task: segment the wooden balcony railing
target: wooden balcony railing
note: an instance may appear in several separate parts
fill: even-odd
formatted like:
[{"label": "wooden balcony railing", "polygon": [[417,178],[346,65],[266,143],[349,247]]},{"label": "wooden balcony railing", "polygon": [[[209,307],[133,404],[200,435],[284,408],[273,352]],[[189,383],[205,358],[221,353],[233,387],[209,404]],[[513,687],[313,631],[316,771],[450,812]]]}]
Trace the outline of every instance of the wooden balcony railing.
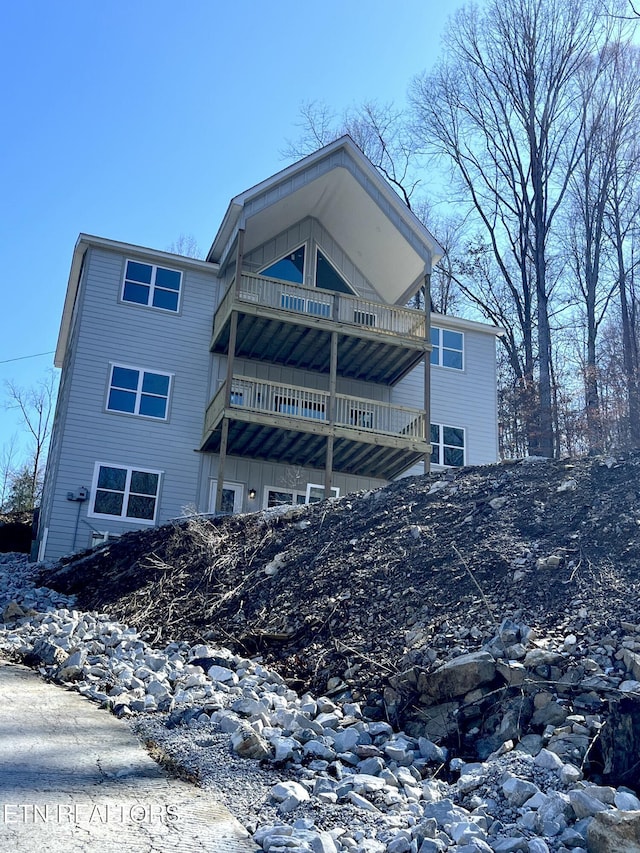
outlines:
[{"label": "wooden balcony railing", "polygon": [[214,321],[214,335],[218,327],[216,321],[220,317],[223,322],[235,301],[257,305],[288,314],[305,315],[329,320],[394,336],[407,337],[423,341],[425,337],[425,317],[423,312],[407,308],[393,306],[346,294],[295,284],[250,273],[242,273],[239,287],[233,282],[217,311]]},{"label": "wooden balcony railing", "polygon": [[[235,376],[232,381],[230,400],[230,408],[251,412],[311,420],[330,425],[330,393],[291,385],[239,376]],[[336,394],[335,426],[371,433],[378,433],[420,441],[426,441],[424,411],[342,394]],[[223,384],[207,409],[205,424],[205,434],[214,430],[224,410],[225,398],[225,385]]]}]

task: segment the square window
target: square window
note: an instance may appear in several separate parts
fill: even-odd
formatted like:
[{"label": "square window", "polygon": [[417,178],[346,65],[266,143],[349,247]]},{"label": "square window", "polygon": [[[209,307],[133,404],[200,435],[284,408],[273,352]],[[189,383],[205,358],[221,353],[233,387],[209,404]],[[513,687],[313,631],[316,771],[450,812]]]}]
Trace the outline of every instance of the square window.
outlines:
[{"label": "square window", "polygon": [[126,278],[129,280],[149,284],[151,284],[153,267],[150,265],[132,261],[128,261],[127,264]]},{"label": "square window", "polygon": [[146,495],[155,495],[157,491],[158,479],[158,475],[154,473],[134,470],[131,475],[131,492]]},{"label": "square window", "polygon": [[140,519],[153,520],[155,509],[155,498],[151,497],[146,497],[138,495],[130,495],[127,507],[127,517],[131,518]]},{"label": "square window", "polygon": [[463,337],[461,333],[453,332],[449,330],[442,330],[442,343],[443,347],[462,351],[463,345]]},{"label": "square window", "polygon": [[158,373],[117,365],[112,365],[109,391],[107,401],[107,411],[119,412],[164,420],[167,415],[171,378],[169,374]]},{"label": "square window", "polygon": [[107,408],[113,411],[117,411],[134,414],[136,406],[136,394],[131,392],[116,389],[112,388],[109,393],[108,403]]},{"label": "square window", "polygon": [[126,470],[101,465],[98,478],[98,488],[115,490],[120,491],[124,491],[126,480]]},{"label": "square window", "polygon": [[143,377],[142,390],[143,393],[167,396],[169,391],[169,376],[164,374],[160,374],[145,372]]},{"label": "square window", "polygon": [[127,389],[136,391],[139,379],[139,371],[134,369],[115,366],[114,365],[112,375],[112,385],[121,389]]},{"label": "square window", "polygon": [[448,350],[444,349],[442,352],[442,366],[448,367],[461,370],[462,368],[462,352]]},{"label": "square window", "polygon": [[182,272],[150,264],[128,260],[126,264],[122,295],[123,301],[157,308],[174,313],[178,311],[182,277]]},{"label": "square window", "polygon": [[153,299],[152,303],[154,307],[174,312],[177,312],[178,304],[178,298],[179,294],[177,292],[159,289],[155,288],[153,295]]},{"label": "square window", "polygon": [[139,410],[139,415],[160,419],[164,419],[166,416],[166,408],[167,402],[166,398],[146,395],[142,394],[140,399]]},{"label": "square window", "polygon": [[443,443],[446,445],[450,445],[456,447],[464,447],[464,433],[462,429],[444,426],[442,429],[443,433]]},{"label": "square window", "polygon": [[118,492],[106,492],[98,489],[96,493],[94,508],[94,513],[117,516],[122,516],[123,494]]},{"label": "square window", "polygon": [[181,276],[180,272],[157,266],[156,271],[155,286],[172,290],[177,292],[180,290]]},{"label": "square window", "polygon": [[142,520],[152,523],[155,519],[160,480],[160,472],[149,471],[124,467],[116,467],[97,463],[94,479],[93,499],[89,516],[108,516],[113,518]]},{"label": "square window", "polygon": [[464,453],[462,449],[448,447],[444,446],[444,465],[460,467],[464,465]]},{"label": "square window", "polygon": [[138,304],[147,305],[149,301],[150,288],[145,286],[129,282],[125,282],[123,297],[124,301],[132,302]]}]

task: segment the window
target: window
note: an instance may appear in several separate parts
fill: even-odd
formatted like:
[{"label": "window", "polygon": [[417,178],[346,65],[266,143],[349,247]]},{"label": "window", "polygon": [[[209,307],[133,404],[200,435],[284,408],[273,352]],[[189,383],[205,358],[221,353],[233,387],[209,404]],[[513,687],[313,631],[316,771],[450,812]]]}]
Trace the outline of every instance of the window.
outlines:
[{"label": "window", "polygon": [[[306,250],[305,244],[261,270],[260,275],[302,285],[305,281],[305,260]],[[316,252],[315,279],[314,283],[316,287],[337,292],[352,294],[352,289],[322,251],[318,248]],[[324,303],[317,303],[320,308],[314,311],[314,304],[300,300],[301,305],[296,305],[294,296],[283,296],[283,300],[291,300],[288,304],[284,302],[282,306],[291,310],[307,311],[311,313],[317,313],[321,316],[326,316]]]},{"label": "window", "polygon": [[435,366],[439,366],[462,370],[463,368],[464,335],[461,333],[435,327],[431,327],[431,341],[433,349],[431,355],[431,364]]},{"label": "window", "polygon": [[354,318],[353,320],[354,324],[372,327],[377,327],[377,314],[366,312],[358,310],[354,310]]},{"label": "window", "polygon": [[[305,498],[305,503],[307,504],[319,502],[325,499],[325,487],[319,484],[307,483]],[[331,497],[340,497],[340,491],[339,487],[331,487]]]},{"label": "window", "polygon": [[266,486],[265,488],[264,507],[269,508],[281,505],[296,504],[301,505],[305,504],[305,493],[300,491],[293,490],[289,491]]},{"label": "window", "polygon": [[304,272],[305,246],[303,245],[297,249],[259,272],[260,275],[300,284],[304,283]]},{"label": "window", "polygon": [[284,309],[304,313],[306,304],[306,301],[303,297],[295,296],[285,293],[281,293],[281,307]]},{"label": "window", "polygon": [[100,517],[116,518],[153,523],[155,520],[161,472],[96,463],[92,490],[93,496],[90,515]]},{"label": "window", "polygon": [[[264,508],[269,508],[281,505],[301,505],[318,502],[324,499],[324,486],[308,483],[305,491],[281,489],[274,487],[266,486],[264,489]],[[332,487],[331,491],[333,497],[339,497],[341,490],[337,487]]]},{"label": "window", "polygon": [[325,420],[325,402],[322,400],[316,401],[304,400],[300,400],[296,397],[289,397],[278,395],[274,395],[274,407],[276,412],[293,416],[298,416],[320,420]]},{"label": "window", "polygon": [[432,448],[431,463],[435,465],[459,467],[464,465],[465,443],[465,434],[462,428],[431,424],[431,442]]},{"label": "window", "polygon": [[157,308],[174,312],[178,310],[182,273],[178,271],[149,264],[128,260],[126,266],[122,297],[123,301]]},{"label": "window", "polygon": [[126,413],[159,419],[166,419],[167,415],[171,375],[162,373],[158,373],[116,365],[112,365],[107,406],[108,411]]},{"label": "window", "polygon": [[318,248],[316,260],[316,279],[315,283],[316,287],[349,294],[354,293],[344,279],[337,271],[324,254]]}]

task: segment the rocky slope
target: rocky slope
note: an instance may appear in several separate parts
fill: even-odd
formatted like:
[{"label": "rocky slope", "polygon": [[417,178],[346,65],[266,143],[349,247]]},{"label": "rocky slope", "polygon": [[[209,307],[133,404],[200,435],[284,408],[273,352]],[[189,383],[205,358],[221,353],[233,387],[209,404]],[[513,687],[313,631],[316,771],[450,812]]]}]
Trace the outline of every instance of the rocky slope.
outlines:
[{"label": "rocky slope", "polygon": [[527,461],[459,471],[452,475],[406,479],[383,489],[312,506],[209,521],[197,517],[175,525],[128,535],[97,552],[73,559],[41,576],[41,583],[76,596],[82,608],[101,609],[159,641],[186,639],[223,644],[242,656],[259,654],[298,690],[309,689],[342,701],[360,702],[368,719],[384,719],[414,735],[437,739],[462,756],[483,758],[505,742],[543,736],[549,725],[568,737],[567,750],[578,749],[594,776],[631,784],[640,774],[598,734],[604,714],[617,720],[633,742],[634,685],[640,678],[640,616],[637,611],[640,576],[640,454],[569,461]]},{"label": "rocky slope", "polygon": [[23,563],[0,570],[0,648],[37,666],[44,673],[136,722],[139,732],[161,759],[201,785],[214,787],[244,821],[263,851],[298,853],[512,853],[629,853],[640,850],[640,623],[637,611],[640,535],[640,455],[569,462],[529,462],[460,471],[453,477],[418,478],[324,504],[210,521],[200,519],[126,536],[106,548],[42,570],[36,590]]},{"label": "rocky slope", "polygon": [[[216,792],[243,821],[262,850],[272,853],[440,853],[636,853],[640,834],[640,800],[629,788],[595,784],[585,777],[586,754],[611,721],[596,714],[562,713],[563,703],[525,674],[521,695],[535,689],[535,705],[548,716],[543,735],[530,734],[505,742],[482,762],[466,762],[428,738],[395,731],[388,722],[368,719],[357,702],[343,702],[290,690],[279,673],[221,647],[182,641],[153,648],[137,632],[104,614],[76,609],[77,601],[47,588],[35,588],[27,560],[0,559],[0,648],[4,655],[17,655],[47,676],[131,720],[156,757],[182,776]],[[468,687],[468,679],[489,676],[488,666],[500,667],[505,642],[530,641],[506,622],[483,653],[457,656],[432,674],[431,691],[447,681]],[[544,665],[535,643],[522,662],[523,674]],[[618,686],[626,701],[632,699],[638,682]],[[590,746],[584,756],[579,746],[586,736]],[[545,648],[558,662],[564,653]]]}]

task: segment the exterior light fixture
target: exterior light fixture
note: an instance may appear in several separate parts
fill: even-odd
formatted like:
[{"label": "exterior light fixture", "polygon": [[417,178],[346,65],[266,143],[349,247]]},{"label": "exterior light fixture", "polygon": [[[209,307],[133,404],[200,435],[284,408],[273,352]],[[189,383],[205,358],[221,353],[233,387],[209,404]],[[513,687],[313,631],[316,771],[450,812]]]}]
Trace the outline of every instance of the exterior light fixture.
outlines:
[{"label": "exterior light fixture", "polygon": [[256,489],[252,488],[248,490],[248,499],[252,501],[255,500],[257,494]]}]

